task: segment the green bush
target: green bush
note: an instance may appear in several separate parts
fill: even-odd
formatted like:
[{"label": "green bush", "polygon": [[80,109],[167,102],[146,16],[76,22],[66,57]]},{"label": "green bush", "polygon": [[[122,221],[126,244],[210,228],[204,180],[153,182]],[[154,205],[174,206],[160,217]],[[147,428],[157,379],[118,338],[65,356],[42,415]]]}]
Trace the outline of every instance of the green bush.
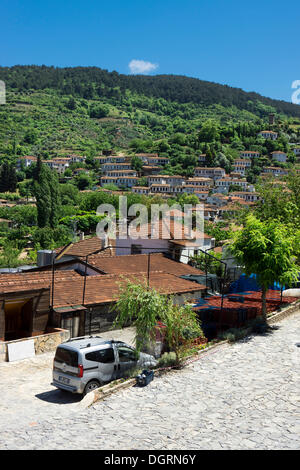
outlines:
[{"label": "green bush", "polygon": [[158,367],[170,367],[175,366],[178,364],[175,352],[165,352],[158,360]]},{"label": "green bush", "polygon": [[230,343],[232,343],[240,340],[246,337],[250,332],[249,328],[231,328],[224,332],[219,335],[218,334],[218,338],[222,340],[226,340]]}]

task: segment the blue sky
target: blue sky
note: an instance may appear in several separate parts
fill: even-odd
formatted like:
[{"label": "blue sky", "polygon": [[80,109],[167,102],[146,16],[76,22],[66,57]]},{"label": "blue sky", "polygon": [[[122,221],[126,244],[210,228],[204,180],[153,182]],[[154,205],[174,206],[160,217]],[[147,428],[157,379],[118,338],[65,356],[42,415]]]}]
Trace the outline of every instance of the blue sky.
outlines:
[{"label": "blue sky", "polygon": [[190,76],[257,92],[269,97],[291,101],[292,90],[291,85],[294,80],[300,80],[300,47],[299,34],[300,2],[292,0],[285,2],[274,0],[252,0],[248,2],[233,0],[85,0],[0,0],[0,66],[39,64],[59,66],[95,66],[127,74],[131,73],[129,63],[133,60],[145,61],[156,65],[149,73],[156,74],[176,74]]}]

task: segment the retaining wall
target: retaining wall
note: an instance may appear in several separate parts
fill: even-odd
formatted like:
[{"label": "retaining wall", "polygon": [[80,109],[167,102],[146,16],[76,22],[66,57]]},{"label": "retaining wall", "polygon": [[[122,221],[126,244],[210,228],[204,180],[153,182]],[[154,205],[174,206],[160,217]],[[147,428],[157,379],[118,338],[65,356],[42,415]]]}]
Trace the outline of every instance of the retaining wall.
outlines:
[{"label": "retaining wall", "polygon": [[70,336],[70,331],[57,328],[53,328],[48,332],[44,334],[16,340],[12,341],[0,342],[0,362],[8,362],[8,344],[10,344],[30,340],[34,340],[35,354],[40,354],[46,352],[54,351],[59,344],[68,340]]}]

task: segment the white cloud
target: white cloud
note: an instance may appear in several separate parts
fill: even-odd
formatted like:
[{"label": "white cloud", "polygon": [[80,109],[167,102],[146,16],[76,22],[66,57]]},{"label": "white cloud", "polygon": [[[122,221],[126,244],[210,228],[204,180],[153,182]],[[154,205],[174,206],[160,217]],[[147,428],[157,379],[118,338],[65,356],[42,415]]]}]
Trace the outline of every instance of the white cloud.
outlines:
[{"label": "white cloud", "polygon": [[159,64],[155,64],[147,61],[142,60],[138,60],[132,59],[128,65],[129,69],[132,74],[146,74],[151,72],[157,69]]}]

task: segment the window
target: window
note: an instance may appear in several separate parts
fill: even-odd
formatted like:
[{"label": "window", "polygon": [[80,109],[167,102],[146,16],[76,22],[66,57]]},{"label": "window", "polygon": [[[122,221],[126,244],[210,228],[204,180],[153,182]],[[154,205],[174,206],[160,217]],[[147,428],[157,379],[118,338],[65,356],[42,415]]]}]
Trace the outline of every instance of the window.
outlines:
[{"label": "window", "polygon": [[132,244],[131,247],[131,254],[142,254],[142,245]]},{"label": "window", "polygon": [[56,351],[56,355],[55,356],[54,361],[60,363],[65,363],[69,366],[73,367],[77,367],[78,363],[78,352],[69,350],[62,347],[58,347]]},{"label": "window", "polygon": [[108,349],[103,349],[96,351],[91,352],[86,354],[85,358],[90,361],[104,363],[111,363],[115,362],[115,360],[113,348],[106,348]]},{"label": "window", "polygon": [[132,361],[136,362],[138,358],[137,356],[137,352],[136,351],[124,346],[119,346],[118,348],[119,358],[119,362],[128,362]]}]

